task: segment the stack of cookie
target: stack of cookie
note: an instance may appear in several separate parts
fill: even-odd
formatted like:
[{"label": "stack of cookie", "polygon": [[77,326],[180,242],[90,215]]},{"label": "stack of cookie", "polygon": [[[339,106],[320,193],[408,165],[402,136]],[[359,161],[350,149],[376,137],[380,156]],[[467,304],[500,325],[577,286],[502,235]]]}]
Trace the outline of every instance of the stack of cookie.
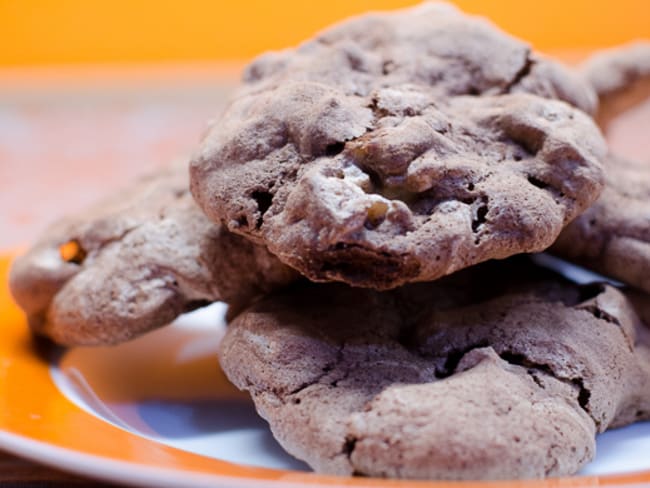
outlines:
[{"label": "stack of cookie", "polygon": [[556,476],[575,473],[594,456],[596,433],[650,417],[650,311],[644,293],[605,284],[577,285],[519,255],[548,249],[650,293],[650,167],[611,155],[592,116],[603,123],[627,106],[628,87],[650,81],[650,45],[640,45],[596,56],[575,72],[532,51],[528,45],[505,34],[484,19],[469,17],[446,4],[426,4],[390,14],[369,14],[335,26],[293,50],[263,55],[247,67],[241,88],[212,125],[189,167],[182,165],[146,179],[96,207],[54,225],[12,269],[11,287],[34,332],[64,345],[115,344],[168,323],[179,314],[219,299],[228,302],[230,323],[220,351],[221,366],[236,386],[249,391],[258,410],[286,450],[323,473],[407,478],[492,479]]}]

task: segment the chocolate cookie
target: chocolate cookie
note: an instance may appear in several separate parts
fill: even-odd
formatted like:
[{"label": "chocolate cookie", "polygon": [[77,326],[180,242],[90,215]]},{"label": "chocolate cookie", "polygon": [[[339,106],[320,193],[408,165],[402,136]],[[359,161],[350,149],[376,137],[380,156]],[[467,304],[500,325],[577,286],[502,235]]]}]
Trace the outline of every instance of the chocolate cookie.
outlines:
[{"label": "chocolate cookie", "polygon": [[437,282],[411,285],[387,293],[351,288],[338,284],[302,284],[260,301],[237,317],[229,327],[220,349],[221,366],[234,384],[251,393],[257,409],[286,450],[322,473],[386,477],[448,479],[493,479],[559,476],[575,473],[594,456],[596,433],[650,417],[650,342],[644,326],[623,294],[608,285],[576,286],[556,277],[536,277],[537,270],[516,264],[516,278],[507,264],[475,267]]},{"label": "chocolate cookie", "polygon": [[[598,201],[565,229],[552,249],[555,254],[644,290],[650,293],[650,159],[644,162],[629,160],[611,153],[605,160],[605,187]],[[622,114],[650,96],[650,42],[640,42],[598,53],[584,63],[580,68],[600,97],[599,121],[605,128],[611,119]],[[639,137],[643,137],[643,132],[639,131]]]},{"label": "chocolate cookie", "polygon": [[566,259],[650,292],[650,164],[630,161],[611,155],[605,164],[606,172],[605,186],[601,196],[594,205],[564,229],[559,238],[552,248],[552,252]]},{"label": "chocolate cookie", "polygon": [[193,200],[188,187],[187,167],[182,166],[148,177],[91,208],[53,224],[34,247],[14,262],[10,275],[10,288],[17,302],[26,311],[32,330],[65,345],[92,345],[117,343],[166,324],[182,313],[217,300],[225,300],[236,310],[249,303],[257,296],[296,279],[297,273],[281,263],[264,248],[232,234],[207,220]]},{"label": "chocolate cookie", "polygon": [[560,99],[586,110],[593,109],[594,95],[589,86],[558,65],[531,52],[527,45],[510,37],[482,19],[465,16],[448,5],[429,4],[395,13],[368,15],[340,24],[294,50],[264,56],[248,67],[244,85],[209,132],[191,163],[191,192],[210,219],[267,246],[272,253],[314,281],[343,281],[356,286],[387,289],[409,282],[431,280],[488,259],[544,249],[555,240],[562,227],[592,203],[602,189],[600,159],[606,151],[600,133],[588,116]]},{"label": "chocolate cookie", "polygon": [[592,85],[599,98],[599,108],[597,114],[597,119],[604,128],[612,119],[650,96],[650,41],[639,41],[626,45],[598,52],[580,65],[580,70],[588,83]]}]

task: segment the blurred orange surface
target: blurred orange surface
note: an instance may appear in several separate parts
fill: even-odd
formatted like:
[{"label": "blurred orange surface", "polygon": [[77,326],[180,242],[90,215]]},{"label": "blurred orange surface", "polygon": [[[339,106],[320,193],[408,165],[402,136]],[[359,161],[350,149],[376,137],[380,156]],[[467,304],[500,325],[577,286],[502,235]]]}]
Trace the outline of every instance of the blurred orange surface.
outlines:
[{"label": "blurred orange surface", "polygon": [[[279,49],[293,45],[336,20],[372,9],[391,9],[419,3],[413,0],[318,0],[310,1],[288,0],[242,0],[237,2],[206,0],[160,1],[148,0],[0,0],[0,65],[10,65],[224,59],[244,59],[268,49]],[[638,37],[650,38],[650,2],[646,0],[547,0],[539,3],[516,0],[456,0],[457,5],[468,12],[486,15],[507,31],[528,40],[542,51],[563,48],[593,48],[616,44]]]}]

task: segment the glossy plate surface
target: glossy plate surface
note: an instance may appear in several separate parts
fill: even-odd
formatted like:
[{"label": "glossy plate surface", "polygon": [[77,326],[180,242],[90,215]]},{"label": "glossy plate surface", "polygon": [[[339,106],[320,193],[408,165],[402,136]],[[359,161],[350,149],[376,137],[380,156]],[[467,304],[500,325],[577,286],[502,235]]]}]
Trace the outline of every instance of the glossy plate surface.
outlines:
[{"label": "glossy plate surface", "polygon": [[496,486],[527,487],[617,486],[650,484],[650,423],[646,422],[607,433],[598,438],[598,458],[577,477],[539,481],[484,483],[473,482],[461,483],[420,482],[320,476],[310,473],[306,466],[285,454],[273,439],[264,421],[258,418],[249,399],[229,384],[217,364],[215,351],[223,332],[223,305],[218,305],[181,318],[173,325],[126,344],[110,348],[80,348],[56,352],[38,345],[30,337],[23,315],[11,300],[6,284],[10,256],[0,258],[0,448],[63,469],[107,480],[143,486],[230,487],[311,486],[454,487],[462,488]]}]

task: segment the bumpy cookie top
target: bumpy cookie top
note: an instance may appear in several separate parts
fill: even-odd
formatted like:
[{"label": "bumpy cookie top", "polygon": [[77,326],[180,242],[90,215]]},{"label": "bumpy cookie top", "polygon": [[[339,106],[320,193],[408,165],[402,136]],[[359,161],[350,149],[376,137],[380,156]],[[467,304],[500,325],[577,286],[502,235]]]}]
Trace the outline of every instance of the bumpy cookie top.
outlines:
[{"label": "bumpy cookie top", "polygon": [[362,287],[391,288],[407,282],[430,280],[484,260],[548,248],[563,226],[595,200],[601,188],[600,159],[606,152],[599,131],[581,110],[592,111],[595,97],[591,88],[564,68],[532,53],[527,45],[499,31],[485,20],[469,17],[444,4],[429,4],[390,14],[371,14],[340,24],[294,50],[262,56],[247,69],[245,83],[204,140],[191,165],[191,189],[198,203],[213,221],[223,221],[229,229],[266,245],[272,253],[314,281],[340,280]]},{"label": "bumpy cookie top", "polygon": [[497,95],[522,91],[565,101],[591,114],[596,106],[595,95],[574,72],[551,60],[532,52],[529,45],[503,32],[486,19],[466,15],[450,4],[428,2],[416,7],[386,13],[371,13],[337,24],[296,48],[262,55],[247,67],[244,74],[245,92],[256,92],[277,87],[289,81],[318,83],[333,86],[347,95],[369,96],[378,89],[411,84],[428,87],[428,93],[440,96],[457,95]]},{"label": "bumpy cookie top", "polygon": [[29,251],[14,262],[10,276],[10,288],[19,305],[26,311],[32,330],[65,345],[92,345],[118,343],[168,323],[181,313],[217,300],[224,300],[237,310],[257,297],[296,278],[297,273],[280,262],[264,248],[228,232],[221,226],[208,221],[194,202],[189,192],[186,165],[179,166],[146,178],[90,208],[53,224]]},{"label": "bumpy cookie top", "polygon": [[596,432],[650,417],[650,340],[629,301],[617,290],[606,285],[575,286],[560,279],[538,276],[531,268],[517,264],[514,268],[500,264],[486,268],[479,266],[434,283],[411,285],[387,293],[355,289],[336,284],[300,286],[266,298],[240,315],[230,326],[221,346],[220,359],[225,372],[236,385],[250,392],[260,414],[268,421],[275,436],[288,451],[320,472],[388,477],[450,479],[522,478],[571,475],[593,457]]}]

